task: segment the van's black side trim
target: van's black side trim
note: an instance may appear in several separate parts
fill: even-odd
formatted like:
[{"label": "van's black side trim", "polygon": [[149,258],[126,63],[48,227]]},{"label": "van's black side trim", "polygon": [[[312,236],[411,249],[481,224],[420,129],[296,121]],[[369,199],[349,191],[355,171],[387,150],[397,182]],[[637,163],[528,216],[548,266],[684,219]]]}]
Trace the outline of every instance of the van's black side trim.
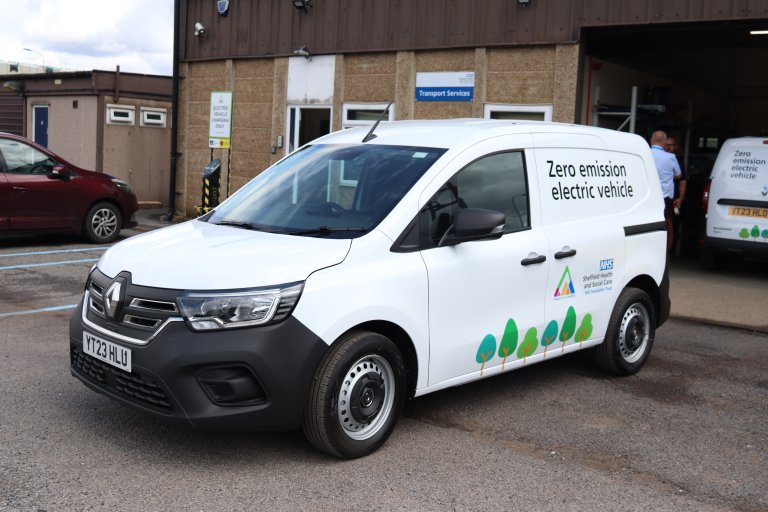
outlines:
[{"label": "van's black side trim", "polygon": [[658,222],[628,226],[624,227],[625,236],[630,236],[642,234],[659,231],[666,231],[666,224],[663,220]]},{"label": "van's black side trim", "polygon": [[730,199],[722,198],[717,201],[717,204],[724,205],[734,206],[749,207],[768,208],[768,201],[745,200],[737,199]]}]

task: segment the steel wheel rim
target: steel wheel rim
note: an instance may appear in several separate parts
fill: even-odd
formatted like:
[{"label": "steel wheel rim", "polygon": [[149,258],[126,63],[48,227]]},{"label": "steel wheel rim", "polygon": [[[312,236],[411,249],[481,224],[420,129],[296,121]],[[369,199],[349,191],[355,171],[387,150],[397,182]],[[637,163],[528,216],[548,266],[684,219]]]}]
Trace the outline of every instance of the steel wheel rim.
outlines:
[{"label": "steel wheel rim", "polygon": [[[395,385],[394,373],[389,363],[384,357],[376,355],[366,355],[350,366],[343,378],[337,399],[337,415],[339,422],[347,436],[355,440],[367,440],[381,431],[390,416],[394,405]],[[356,409],[363,409],[366,404],[373,405],[380,401],[374,413],[365,419],[360,418],[361,414]]]},{"label": "steel wheel rim", "polygon": [[625,312],[621,322],[618,342],[621,355],[624,360],[629,363],[635,363],[641,359],[650,340],[649,328],[650,326],[650,316],[646,307],[639,303],[633,303]]},{"label": "steel wheel rim", "polygon": [[99,238],[106,238],[114,234],[117,228],[117,216],[111,209],[105,208],[101,208],[95,212],[92,218],[91,225],[93,231]]}]

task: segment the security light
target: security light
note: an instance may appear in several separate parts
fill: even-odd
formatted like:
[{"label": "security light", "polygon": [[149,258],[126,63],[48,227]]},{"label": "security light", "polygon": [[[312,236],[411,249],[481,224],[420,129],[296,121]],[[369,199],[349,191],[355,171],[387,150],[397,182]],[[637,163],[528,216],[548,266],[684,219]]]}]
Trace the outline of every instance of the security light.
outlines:
[{"label": "security light", "polygon": [[312,57],[311,53],[308,47],[306,46],[302,46],[293,51],[293,54],[298,56],[302,56],[311,61],[311,57]]},{"label": "security light", "polygon": [[310,0],[292,0],[293,6],[297,9],[303,11],[303,14],[306,15],[311,7],[312,7]]}]

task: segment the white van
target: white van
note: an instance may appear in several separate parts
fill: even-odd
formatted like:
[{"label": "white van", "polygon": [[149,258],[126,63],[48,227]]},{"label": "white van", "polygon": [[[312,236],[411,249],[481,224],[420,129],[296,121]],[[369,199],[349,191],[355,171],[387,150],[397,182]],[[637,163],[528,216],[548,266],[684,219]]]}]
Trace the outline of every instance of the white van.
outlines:
[{"label": "white van", "polygon": [[707,200],[705,251],[705,258],[718,267],[726,258],[734,256],[752,256],[768,258],[768,138],[744,137],[727,140],[720,149],[711,176],[708,191],[704,193]]},{"label": "white van", "polygon": [[71,372],[87,386],[130,407],[199,427],[270,430],[302,428],[312,445],[345,459],[369,454],[383,444],[393,428],[404,400],[589,348],[602,368],[621,375],[638,371],[650,353],[656,328],[667,319],[670,308],[666,272],[664,205],[650,149],[640,137],[607,130],[568,125],[478,120],[384,122],[367,135],[365,129],[349,129],[320,138],[269,168],[210,213],[198,219],[125,240],[107,251],[90,273],[83,298],[70,322]]}]

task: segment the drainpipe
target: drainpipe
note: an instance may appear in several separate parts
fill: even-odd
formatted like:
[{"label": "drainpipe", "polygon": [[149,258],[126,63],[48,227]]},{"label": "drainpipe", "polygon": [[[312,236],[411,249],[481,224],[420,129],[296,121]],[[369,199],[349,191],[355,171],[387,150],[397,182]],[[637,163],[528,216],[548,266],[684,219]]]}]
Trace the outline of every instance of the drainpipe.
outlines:
[{"label": "drainpipe", "polygon": [[177,165],[178,157],[178,146],[177,142],[178,134],[179,81],[179,47],[180,25],[180,0],[174,0],[174,30],[172,84],[171,140],[170,157],[170,173],[169,184],[168,213],[164,216],[164,220],[168,221],[172,220],[175,212],[176,202]]}]

